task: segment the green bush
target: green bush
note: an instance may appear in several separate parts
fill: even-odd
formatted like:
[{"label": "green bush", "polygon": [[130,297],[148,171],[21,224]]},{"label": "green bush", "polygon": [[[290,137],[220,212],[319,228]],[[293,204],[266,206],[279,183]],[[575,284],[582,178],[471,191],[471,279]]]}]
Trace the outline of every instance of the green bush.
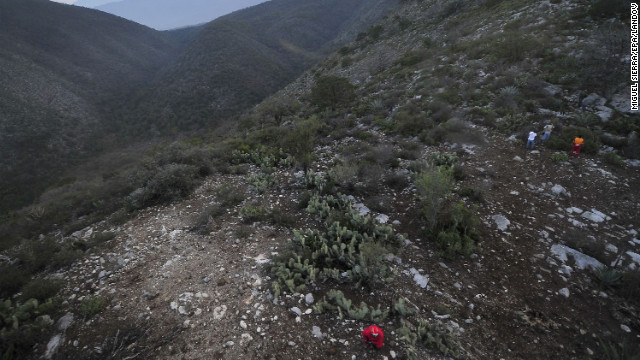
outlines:
[{"label": "green bush", "polygon": [[30,278],[30,274],[22,268],[18,266],[11,265],[5,264],[7,265],[0,265],[0,298],[7,298],[11,296],[20,290],[23,286],[29,282]]},{"label": "green bush", "polygon": [[359,321],[366,320],[375,323],[381,323],[388,317],[389,311],[388,309],[382,310],[379,304],[377,308],[369,307],[365,302],[361,302],[359,307],[354,306],[350,299],[345,298],[344,293],[341,291],[332,289],[319,301],[313,307],[316,313],[320,314],[324,313],[328,310],[337,311],[340,319],[344,319],[345,316]]},{"label": "green bush", "polygon": [[462,347],[454,338],[450,331],[445,327],[438,323],[429,323],[428,321],[420,319],[415,327],[408,327],[403,319],[401,328],[397,330],[400,340],[404,342],[407,358],[410,360],[418,360],[415,351],[415,346],[422,345],[436,350],[443,354],[444,356],[459,359],[462,357]]},{"label": "green bush", "polygon": [[428,229],[432,230],[436,225],[439,212],[444,201],[453,188],[453,180],[451,170],[443,167],[428,167],[421,172],[414,181],[417,191],[417,195],[420,202],[420,214],[425,221]]},{"label": "green bush", "polygon": [[401,57],[395,63],[403,67],[407,67],[419,64],[426,58],[426,53],[422,51],[417,51],[413,50],[407,52]]},{"label": "green bush", "polygon": [[223,208],[227,208],[235,206],[241,203],[245,198],[245,194],[238,189],[228,184],[225,184],[215,189],[214,193],[216,194],[217,199],[220,203]]},{"label": "green bush", "polygon": [[58,279],[44,278],[38,278],[32,280],[24,286],[22,287],[21,292],[20,300],[25,301],[32,298],[42,302],[46,300],[55,296],[62,286],[63,284],[62,280]]},{"label": "green bush", "polygon": [[197,167],[192,165],[176,164],[168,164],[160,168],[149,176],[143,185],[129,195],[125,200],[127,208],[132,209],[140,209],[149,206],[161,203],[169,202],[179,198],[185,197],[197,186],[197,180],[200,176]]},{"label": "green bush", "polygon": [[613,152],[606,152],[603,156],[604,161],[608,164],[616,166],[621,166],[623,163],[622,159],[616,154]]},{"label": "green bush", "polygon": [[47,321],[47,316],[57,311],[60,305],[59,299],[50,299],[45,302],[39,302],[35,299],[30,299],[22,303],[14,303],[10,300],[0,300],[0,358],[4,360],[22,359],[27,358],[32,355],[34,345],[43,340],[49,335],[49,329],[53,321]]},{"label": "green bush", "polygon": [[569,157],[567,153],[553,153],[551,157],[552,161],[556,163],[565,162],[569,161]]},{"label": "green bush", "polygon": [[401,237],[395,236],[390,226],[380,224],[368,216],[361,216],[345,195],[329,195],[321,197],[315,194],[310,200],[306,211],[322,220],[320,230],[294,230],[294,237],[289,244],[289,252],[275,260],[270,270],[274,277],[273,290],[276,298],[283,289],[295,292],[302,291],[308,283],[320,278],[333,280],[339,282],[351,282],[360,287],[389,282],[394,272],[381,260],[390,247],[399,245]]},{"label": "green bush", "polygon": [[250,223],[267,219],[268,213],[265,207],[259,205],[247,204],[240,209],[239,214],[242,219],[242,221],[246,223]]},{"label": "green bush", "polygon": [[89,296],[85,298],[81,303],[81,307],[80,312],[85,319],[90,318],[99,313],[106,307],[107,303],[106,299],[100,296]]},{"label": "green bush", "polygon": [[392,125],[389,127],[392,132],[405,136],[418,136],[420,133],[433,127],[434,125],[433,121],[429,119],[428,114],[423,111],[416,105],[409,105],[397,110],[394,115]]},{"label": "green bush", "polygon": [[439,254],[445,258],[452,259],[457,255],[468,256],[477,249],[477,244],[480,240],[480,235],[477,229],[480,222],[476,216],[474,210],[467,208],[464,202],[461,201],[450,206],[439,214],[437,229],[436,243],[440,249]]},{"label": "green bush", "polygon": [[324,76],[317,79],[315,84],[312,89],[311,98],[313,104],[321,108],[329,108],[334,111],[339,106],[348,103],[355,97],[355,87],[346,78],[331,76]]},{"label": "green bush", "polygon": [[273,174],[261,172],[256,174],[249,177],[247,181],[255,191],[261,194],[268,190],[276,185],[276,180]]}]

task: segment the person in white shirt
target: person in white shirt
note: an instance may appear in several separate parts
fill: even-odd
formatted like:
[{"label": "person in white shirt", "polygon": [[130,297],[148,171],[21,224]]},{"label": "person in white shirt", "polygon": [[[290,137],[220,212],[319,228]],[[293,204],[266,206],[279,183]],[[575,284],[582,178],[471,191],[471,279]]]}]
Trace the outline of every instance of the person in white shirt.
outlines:
[{"label": "person in white shirt", "polygon": [[532,130],[529,134],[529,135],[526,147],[528,149],[530,145],[532,151],[534,148],[535,143],[535,139],[537,135],[538,134],[533,131]]}]

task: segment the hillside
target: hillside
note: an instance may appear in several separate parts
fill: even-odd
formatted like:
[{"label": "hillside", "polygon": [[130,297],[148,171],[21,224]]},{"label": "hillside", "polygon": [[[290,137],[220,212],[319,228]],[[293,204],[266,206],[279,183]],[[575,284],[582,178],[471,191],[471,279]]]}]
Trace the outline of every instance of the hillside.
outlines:
[{"label": "hillside", "polygon": [[238,114],[283,87],[327,54],[387,13],[398,2],[391,0],[366,1],[358,0],[341,1],[331,0],[308,2],[296,0],[275,0],[228,15],[205,26],[170,67],[166,68],[149,90],[140,94],[131,106],[123,109],[123,117],[133,117],[140,126],[134,131],[142,136],[151,130],[161,134],[174,134],[181,131],[215,127],[225,119]]},{"label": "hillside", "polygon": [[[0,254],[0,297],[12,299],[0,303],[6,330],[0,349],[26,358],[75,359],[328,359],[635,359],[640,353],[640,206],[639,115],[630,111],[626,102],[628,55],[627,1],[504,1],[402,1],[397,9],[369,26],[274,95],[238,115],[238,121],[197,136],[156,146],[128,171],[101,177],[96,189],[119,188],[109,199],[94,195],[95,188],[76,185],[77,195],[96,208]],[[48,191],[43,202],[14,217],[13,229],[32,229],[49,220],[66,188]],[[374,322],[385,330],[383,349],[364,348],[360,331]],[[525,149],[527,135],[551,122],[555,127],[548,141]],[[579,156],[567,156],[575,135],[586,139]],[[99,211],[110,201],[120,206],[106,216]],[[19,331],[12,330],[13,314],[21,316]],[[102,171],[95,163],[83,171]]]},{"label": "hillside", "polygon": [[99,146],[94,136],[102,133],[109,117],[108,98],[121,103],[135,89],[151,79],[156,72],[173,58],[179,49],[179,43],[170,37],[122,19],[93,10],[63,5],[47,1],[29,0],[23,1],[5,0],[0,5],[0,107],[2,114],[0,121],[0,170],[3,174],[0,183],[1,193],[0,210],[4,211],[29,202],[51,183],[47,179],[58,177],[62,170]]},{"label": "hillside", "polygon": [[87,183],[87,179],[78,178],[70,168],[106,151],[157,141],[157,137],[172,136],[218,126],[282,87],[326,54],[385,13],[397,1],[383,0],[374,3],[361,1],[324,2],[276,1],[230,15],[205,27],[195,27],[166,32],[158,32],[98,11],[39,0],[17,1],[4,1],[1,26],[3,96],[0,101],[7,114],[0,125],[2,130],[1,149],[6,156],[0,162],[3,171],[0,212],[5,213],[31,203],[46,189],[58,184],[64,186],[71,182]]}]

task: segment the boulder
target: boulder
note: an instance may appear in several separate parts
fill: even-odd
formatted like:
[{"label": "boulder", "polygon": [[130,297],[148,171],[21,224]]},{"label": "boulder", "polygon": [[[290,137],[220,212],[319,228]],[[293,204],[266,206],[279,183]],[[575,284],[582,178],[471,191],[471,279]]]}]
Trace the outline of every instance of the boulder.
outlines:
[{"label": "boulder", "polygon": [[492,218],[500,231],[503,231],[507,230],[508,226],[510,225],[510,221],[504,216],[499,214],[500,215],[496,215],[492,216]]},{"label": "boulder", "polygon": [[632,111],[631,109],[630,96],[631,98],[630,91],[630,87],[625,86],[623,90],[613,95],[610,102],[610,106],[619,112],[623,113],[632,114],[636,114],[640,113],[640,111]]},{"label": "boulder", "polygon": [[593,93],[586,97],[582,100],[581,105],[585,107],[594,107],[603,106],[606,104],[607,100],[603,97],[597,94]]}]

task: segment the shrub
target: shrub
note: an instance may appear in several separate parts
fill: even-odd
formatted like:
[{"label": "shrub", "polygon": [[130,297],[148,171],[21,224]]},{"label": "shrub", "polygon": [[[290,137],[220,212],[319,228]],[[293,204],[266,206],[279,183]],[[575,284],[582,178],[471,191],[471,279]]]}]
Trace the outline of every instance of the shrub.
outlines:
[{"label": "shrub", "polygon": [[328,310],[338,311],[339,318],[344,320],[345,314],[350,318],[361,321],[365,319],[374,323],[382,323],[388,316],[390,310],[381,310],[379,304],[377,308],[370,307],[364,302],[360,302],[360,307],[353,306],[352,301],[344,297],[344,292],[337,290],[330,290],[325,297],[324,297],[313,307],[316,312],[317,313],[321,314]]},{"label": "shrub", "polygon": [[453,181],[450,169],[429,167],[423,170],[414,181],[417,189],[417,195],[420,201],[420,211],[421,215],[425,221],[429,230],[433,229],[436,224],[439,211],[443,202],[453,188]]},{"label": "shrub", "polygon": [[445,211],[440,214],[437,226],[438,230],[437,232],[436,243],[440,249],[439,254],[448,259],[452,259],[458,255],[469,256],[476,248],[476,244],[480,241],[480,236],[477,231],[477,227],[480,223],[473,210],[466,208],[464,202],[459,202],[452,205]]},{"label": "shrub", "polygon": [[601,355],[600,359],[605,360],[640,360],[640,348],[638,345],[630,344],[625,341],[622,343],[608,343],[600,339],[599,342],[601,349]]},{"label": "shrub", "polygon": [[623,162],[621,158],[613,152],[606,152],[603,156],[604,161],[609,164],[616,166],[621,166]]},{"label": "shrub", "polygon": [[82,257],[84,253],[82,250],[76,248],[70,247],[65,247],[58,252],[53,255],[50,264],[50,268],[53,270],[57,270],[64,267],[72,265],[75,261]]},{"label": "shrub", "polygon": [[437,167],[444,166],[451,167],[458,161],[457,154],[453,153],[444,153],[438,152],[430,155],[429,160],[432,165]]},{"label": "shrub", "polygon": [[286,153],[291,155],[296,165],[305,170],[309,167],[313,160],[313,154],[315,143],[317,130],[315,126],[307,122],[294,127],[285,134],[279,144]]},{"label": "shrub", "polygon": [[46,302],[41,303],[34,299],[30,299],[22,303],[14,303],[10,300],[0,300],[0,358],[8,360],[28,358],[30,353],[32,355],[34,345],[45,338],[49,333],[48,329],[52,323],[46,320],[46,316],[55,312],[60,305],[58,299],[50,299]]},{"label": "shrub", "polygon": [[556,163],[565,162],[569,161],[569,157],[567,153],[554,153],[551,157],[552,161]]},{"label": "shrub", "polygon": [[30,275],[20,267],[12,265],[0,265],[0,298],[7,298],[11,296],[20,290],[30,279]]},{"label": "shrub", "polygon": [[102,311],[106,307],[107,301],[103,297],[99,296],[89,296],[85,297],[81,303],[81,307],[80,311],[83,317],[86,319],[90,318]]},{"label": "shrub", "polygon": [[125,199],[126,206],[130,209],[139,209],[160,203],[168,202],[188,195],[194,189],[197,184],[196,180],[199,176],[198,168],[192,165],[174,164],[170,164],[161,167],[144,182],[144,185],[133,192]]},{"label": "shrub", "polygon": [[47,279],[40,278],[32,280],[28,283],[21,289],[21,293],[20,300],[25,301],[32,298],[42,302],[46,300],[55,296],[62,286],[62,280],[58,279]]},{"label": "shrub", "polygon": [[355,96],[354,90],[355,88],[347,79],[333,76],[324,76],[317,79],[315,84],[312,89],[311,98],[313,104],[321,108],[331,108],[331,110],[335,110],[340,105],[350,102]]},{"label": "shrub", "polygon": [[478,188],[464,187],[458,192],[460,196],[467,197],[476,202],[482,203],[485,201],[484,196],[484,192]]},{"label": "shrub", "polygon": [[398,64],[403,67],[407,67],[412,66],[418,64],[423,61],[426,57],[426,53],[422,51],[407,51],[402,57],[397,60],[396,59],[396,64]]},{"label": "shrub", "polygon": [[248,223],[265,220],[268,215],[267,209],[262,206],[250,204],[247,204],[241,208],[239,214],[243,222]]},{"label": "shrub", "polygon": [[237,205],[242,202],[245,198],[245,194],[236,188],[228,184],[225,184],[215,189],[215,194],[222,207],[227,208]]},{"label": "shrub", "polygon": [[249,177],[247,181],[255,191],[259,193],[263,193],[270,188],[274,187],[276,184],[276,180],[274,175],[261,172],[256,174]]},{"label": "shrub", "polygon": [[291,227],[295,226],[296,222],[296,217],[286,212],[278,210],[273,210],[269,215],[270,222],[275,225],[280,226],[287,227]]},{"label": "shrub", "polygon": [[406,355],[409,360],[416,360],[418,359],[415,353],[415,345],[422,345],[435,349],[447,357],[451,357],[455,359],[461,358],[462,354],[461,346],[453,337],[448,329],[442,325],[437,323],[430,323],[425,320],[420,319],[416,327],[409,328],[406,324],[404,320],[402,320],[403,327],[397,330],[400,340],[404,341],[406,345]]},{"label": "shrub", "polygon": [[398,246],[402,238],[394,235],[392,227],[378,223],[369,216],[361,216],[345,195],[329,195],[321,197],[316,195],[310,201],[306,211],[322,220],[322,227],[318,230],[295,230],[287,253],[274,261],[271,269],[274,279],[273,288],[276,298],[284,288],[294,292],[302,291],[308,283],[319,278],[330,279],[340,282],[352,282],[359,286],[369,286],[390,281],[392,274],[391,269],[381,261],[389,246]]}]

